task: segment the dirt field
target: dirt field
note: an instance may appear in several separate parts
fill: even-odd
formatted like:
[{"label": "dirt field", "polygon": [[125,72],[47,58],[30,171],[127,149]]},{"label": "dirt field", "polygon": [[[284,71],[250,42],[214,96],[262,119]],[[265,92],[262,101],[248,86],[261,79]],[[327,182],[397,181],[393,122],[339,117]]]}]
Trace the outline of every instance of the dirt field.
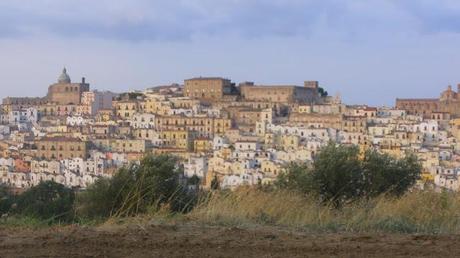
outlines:
[{"label": "dirt field", "polygon": [[133,225],[129,226],[105,226],[94,228],[83,228],[75,226],[60,227],[32,230],[0,228],[0,257],[154,257],[393,257],[460,257],[460,236],[395,235],[351,234],[317,234],[293,232],[270,228],[246,229],[218,227],[206,227],[193,225],[173,226],[162,226],[154,225],[148,226]]}]

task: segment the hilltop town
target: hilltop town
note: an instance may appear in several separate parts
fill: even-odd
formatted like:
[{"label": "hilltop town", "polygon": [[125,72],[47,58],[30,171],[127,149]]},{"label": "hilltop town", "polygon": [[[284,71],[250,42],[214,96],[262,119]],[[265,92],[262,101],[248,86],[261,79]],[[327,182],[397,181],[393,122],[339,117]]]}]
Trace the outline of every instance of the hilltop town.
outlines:
[{"label": "hilltop town", "polygon": [[55,83],[49,86],[47,95],[41,98],[19,97],[8,97],[3,100],[0,111],[0,182],[20,191],[36,185],[43,181],[54,181],[70,187],[83,189],[102,177],[110,177],[121,167],[138,162],[146,153],[175,155],[179,158],[184,171],[183,177],[197,182],[206,189],[217,183],[222,188],[233,189],[242,185],[270,184],[282,173],[291,162],[312,162],[319,150],[331,141],[346,145],[357,145],[362,151],[371,148],[400,157],[411,151],[417,155],[423,166],[423,174],[418,186],[459,191],[460,151],[460,84],[457,93],[449,86],[438,99],[396,99],[395,107],[374,107],[363,105],[348,105],[342,102],[340,96],[329,96],[317,81],[305,81],[302,86],[290,85],[259,85],[252,82],[233,83],[230,79],[215,77],[201,77],[186,79],[182,85],[176,84],[155,87],[140,91],[121,93],[93,90],[83,77],[80,82],[72,82],[65,68]]}]

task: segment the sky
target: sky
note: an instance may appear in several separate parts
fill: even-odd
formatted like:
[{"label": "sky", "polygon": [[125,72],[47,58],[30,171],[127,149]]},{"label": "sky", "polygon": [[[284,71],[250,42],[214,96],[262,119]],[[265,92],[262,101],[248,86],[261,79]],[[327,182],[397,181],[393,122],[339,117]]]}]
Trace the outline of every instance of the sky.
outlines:
[{"label": "sky", "polygon": [[455,88],[460,79],[460,1],[456,0],[177,0],[173,1],[139,0],[0,0],[0,97],[13,96],[44,96],[49,85],[55,82],[64,65],[73,81],[79,81],[85,76],[92,89],[107,90],[118,92],[143,89],[157,85],[180,83],[185,79],[197,76],[219,76],[231,79],[235,83],[252,80],[257,84],[288,84],[303,85],[304,80],[317,80],[332,95],[340,94],[346,104],[394,105],[395,98],[437,97],[449,84]]}]

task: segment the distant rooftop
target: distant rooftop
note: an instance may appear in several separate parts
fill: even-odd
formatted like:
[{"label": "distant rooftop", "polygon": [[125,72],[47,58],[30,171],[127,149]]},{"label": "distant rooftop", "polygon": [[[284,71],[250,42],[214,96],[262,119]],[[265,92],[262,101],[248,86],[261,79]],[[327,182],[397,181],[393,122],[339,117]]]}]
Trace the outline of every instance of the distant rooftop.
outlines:
[{"label": "distant rooftop", "polygon": [[222,77],[196,77],[188,79],[184,80],[186,81],[195,80],[229,80],[231,79],[227,79]]}]

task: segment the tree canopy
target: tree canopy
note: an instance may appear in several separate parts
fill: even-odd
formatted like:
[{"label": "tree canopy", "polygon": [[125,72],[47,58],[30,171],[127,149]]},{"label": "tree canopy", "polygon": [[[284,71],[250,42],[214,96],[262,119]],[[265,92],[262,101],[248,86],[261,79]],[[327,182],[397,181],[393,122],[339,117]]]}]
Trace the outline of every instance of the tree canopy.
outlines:
[{"label": "tree canopy", "polygon": [[411,154],[407,154],[402,158],[398,159],[387,154],[382,154],[375,150],[368,150],[362,156],[357,146],[346,146],[330,143],[322,149],[316,157],[312,165],[308,166],[304,164],[293,164],[289,166],[286,172],[278,177],[276,185],[281,188],[295,189],[305,193],[316,194],[324,201],[333,203],[337,207],[344,202],[359,198],[370,198],[385,194],[396,196],[400,196],[416,183],[420,176],[421,171],[421,167],[415,155]]},{"label": "tree canopy", "polygon": [[187,204],[191,201],[185,187],[179,182],[181,172],[181,168],[177,165],[177,161],[175,157],[164,155],[156,156],[150,155],[144,158],[139,165],[134,165],[120,170],[110,179],[105,178],[99,180],[79,196],[78,201],[78,210],[80,215],[88,217],[131,216],[136,214],[145,212],[149,209],[157,209],[166,204],[170,206],[171,211],[180,211],[186,208]]},{"label": "tree canopy", "polygon": [[68,221],[74,218],[74,206],[75,194],[73,190],[62,185],[51,181],[45,181],[29,189],[17,197],[17,210],[13,212],[26,216],[28,216],[45,220],[56,221]]}]

